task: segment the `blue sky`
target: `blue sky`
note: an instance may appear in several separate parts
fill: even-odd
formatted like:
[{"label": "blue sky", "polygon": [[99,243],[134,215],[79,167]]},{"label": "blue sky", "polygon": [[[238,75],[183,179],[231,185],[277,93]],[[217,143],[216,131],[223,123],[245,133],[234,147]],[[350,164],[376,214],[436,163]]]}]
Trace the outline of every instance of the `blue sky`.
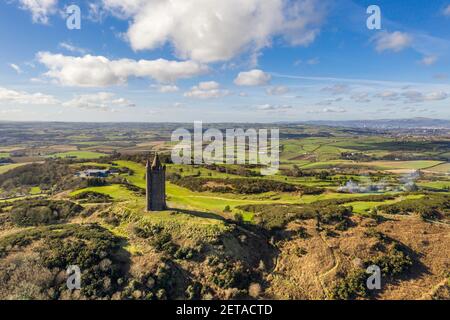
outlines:
[{"label": "blue sky", "polygon": [[[0,120],[78,121],[188,121],[201,120],[207,122],[234,121],[251,122],[401,118],[426,117],[450,119],[450,1],[438,0],[381,1],[321,0],[189,0],[88,0],[80,1],[42,0],[6,0],[0,4]],[[366,25],[368,5],[378,5],[381,10],[381,30],[369,30]],[[81,10],[81,30],[68,30],[66,7],[77,4]]]}]

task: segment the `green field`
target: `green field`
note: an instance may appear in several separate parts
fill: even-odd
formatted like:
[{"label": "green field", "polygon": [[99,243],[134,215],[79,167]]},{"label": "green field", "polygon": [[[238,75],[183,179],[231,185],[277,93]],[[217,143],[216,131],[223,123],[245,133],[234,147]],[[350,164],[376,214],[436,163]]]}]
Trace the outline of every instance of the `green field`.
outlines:
[{"label": "green field", "polygon": [[2,158],[6,158],[10,157],[10,153],[8,153],[0,152],[0,160]]},{"label": "green field", "polygon": [[450,180],[448,181],[433,181],[423,182],[419,182],[418,185],[422,187],[427,187],[431,188],[440,189],[450,188]]},{"label": "green field", "polygon": [[120,185],[108,185],[110,186],[92,187],[77,190],[71,193],[71,197],[87,191],[91,191],[108,195],[112,197],[113,199],[121,201],[136,200],[136,196],[132,192],[128,190],[124,187]]},{"label": "green field", "polygon": [[[183,207],[196,210],[205,210],[219,213],[223,213],[225,207],[228,206],[233,210],[237,206],[248,204],[269,204],[273,203],[301,204],[307,204],[321,200],[364,196],[367,194],[347,194],[328,192],[321,195],[306,195],[300,196],[289,193],[276,194],[278,193],[267,193],[255,195],[245,195],[227,194],[204,192],[194,192],[171,183],[167,181],[166,188],[168,203],[174,207]],[[131,161],[115,161],[114,163],[121,167],[126,167],[134,171],[134,175],[130,176],[126,176],[129,182],[144,189],[146,185],[145,178],[145,166]],[[247,217],[243,217],[250,221],[251,216]],[[108,189],[103,190],[107,193]],[[99,192],[98,188],[94,190]]]},{"label": "green field", "polygon": [[353,212],[356,213],[361,214],[365,214],[369,212],[371,210],[382,205],[387,205],[395,203],[404,200],[419,199],[423,197],[423,195],[411,195],[407,196],[402,196],[397,198],[393,200],[389,200],[381,202],[376,202],[360,201],[348,203],[343,206],[349,206],[353,207]]},{"label": "green field", "polygon": [[0,174],[2,174],[10,170],[24,165],[28,164],[30,163],[16,163],[18,164],[14,164],[0,165]]},{"label": "green field", "polygon": [[87,159],[97,159],[107,155],[106,154],[97,152],[85,151],[69,151],[71,152],[58,153],[50,155],[49,157],[56,158],[68,158]]},{"label": "green field", "polygon": [[450,163],[447,162],[436,166],[429,169],[431,171],[439,173],[450,174]]}]

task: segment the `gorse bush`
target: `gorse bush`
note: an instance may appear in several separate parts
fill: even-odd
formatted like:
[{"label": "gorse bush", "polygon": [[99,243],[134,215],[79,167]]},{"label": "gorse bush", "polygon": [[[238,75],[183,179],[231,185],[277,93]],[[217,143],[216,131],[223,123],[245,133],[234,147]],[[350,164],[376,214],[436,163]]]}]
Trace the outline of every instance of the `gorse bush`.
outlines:
[{"label": "gorse bush", "polygon": [[434,194],[432,195],[428,195],[422,198],[418,199],[409,199],[401,201],[400,202],[388,205],[383,205],[378,207],[378,210],[384,212],[388,214],[419,214],[422,218],[427,219],[439,219],[442,215],[446,217],[450,215],[450,195],[444,194]]},{"label": "gorse bush", "polygon": [[[96,224],[87,225],[69,225],[38,227],[33,229],[20,232],[0,239],[0,251],[4,257],[13,249],[19,248],[23,250],[36,241],[33,251],[37,254],[35,264],[43,268],[41,272],[56,276],[54,280],[46,282],[52,286],[54,294],[53,298],[57,299],[67,289],[65,281],[57,280],[58,274],[65,273],[68,266],[77,264],[82,272],[82,284],[80,292],[83,297],[92,299],[109,298],[119,288],[117,279],[123,276],[121,264],[116,258],[116,254],[120,248],[121,238],[115,236],[107,230]],[[3,279],[6,286],[10,280]],[[30,298],[43,298],[38,295]]]},{"label": "gorse bush", "polygon": [[250,205],[246,205],[238,206],[237,209],[244,211],[255,213],[253,221],[264,228],[269,230],[283,228],[288,223],[297,219],[303,220],[312,219],[318,219],[320,223],[329,224],[339,223],[347,219],[347,218],[352,212],[352,208],[334,205],[322,206],[312,203],[314,204],[290,205],[292,204]]},{"label": "gorse bush", "polygon": [[366,285],[367,280],[370,275],[365,272],[366,268],[372,265],[376,265],[380,268],[382,275],[386,279],[391,280],[407,272],[413,264],[412,258],[407,254],[401,250],[401,246],[397,243],[393,243],[395,244],[385,253],[376,257],[365,260],[363,264],[363,269],[354,270],[346,275],[343,279],[339,280],[331,292],[331,297],[334,299],[347,300],[349,299],[364,298],[370,295]]},{"label": "gorse bush", "polygon": [[11,210],[9,216],[13,223],[19,226],[34,226],[58,223],[66,221],[66,220],[79,214],[83,211],[83,207],[73,202],[60,200],[26,200],[14,202]]},{"label": "gorse bush", "polygon": [[113,198],[111,196],[93,191],[85,191],[71,197],[73,198],[71,199],[78,200],[81,202],[98,203],[103,203],[112,202]]},{"label": "gorse bush", "polygon": [[203,192],[207,191],[225,193],[250,194],[256,194],[268,192],[300,192],[304,194],[320,194],[324,192],[324,189],[306,186],[295,185],[283,182],[265,179],[230,179],[208,178],[192,177],[194,176],[183,177],[172,175],[167,178],[169,178],[171,182],[180,186],[196,192]]}]

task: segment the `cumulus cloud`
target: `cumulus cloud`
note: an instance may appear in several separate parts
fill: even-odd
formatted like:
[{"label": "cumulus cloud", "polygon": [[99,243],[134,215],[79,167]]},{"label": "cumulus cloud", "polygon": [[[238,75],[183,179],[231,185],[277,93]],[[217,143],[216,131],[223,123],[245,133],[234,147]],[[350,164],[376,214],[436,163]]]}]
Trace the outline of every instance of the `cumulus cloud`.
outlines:
[{"label": "cumulus cloud", "polygon": [[13,63],[9,64],[10,67],[15,70],[17,74],[21,74],[22,73],[22,69],[17,65]]},{"label": "cumulus cloud", "polygon": [[385,91],[383,91],[376,94],[375,97],[380,98],[383,100],[395,101],[398,100],[399,96],[399,94],[393,91],[387,90]]},{"label": "cumulus cloud", "polygon": [[200,82],[197,86],[193,86],[190,90],[184,94],[185,97],[203,99],[208,99],[224,97],[224,96],[229,95],[230,92],[228,90],[224,90],[220,89],[220,84],[214,81],[210,81],[206,82]]},{"label": "cumulus cloud", "polygon": [[153,85],[150,87],[154,88],[161,93],[171,93],[179,91],[179,90],[178,86],[174,85]]},{"label": "cumulus cloud", "polygon": [[321,111],[324,113],[345,113],[348,111],[342,108],[325,108]]},{"label": "cumulus cloud", "polygon": [[20,8],[29,11],[32,15],[32,19],[34,23],[48,24],[48,16],[56,12],[56,7],[59,0],[19,0]]},{"label": "cumulus cloud", "polygon": [[124,98],[117,98],[115,94],[110,92],[100,92],[93,94],[84,94],[75,96],[73,99],[63,103],[62,105],[65,107],[70,107],[84,109],[94,109],[104,111],[114,111],[114,108],[132,107],[136,106],[132,102]]},{"label": "cumulus cloud", "polygon": [[435,56],[426,56],[420,61],[421,63],[422,64],[428,66],[432,65],[439,59]]},{"label": "cumulus cloud", "polygon": [[379,52],[388,51],[399,52],[412,44],[412,38],[409,34],[398,31],[391,33],[387,32],[383,32],[379,34],[375,37],[376,49]]},{"label": "cumulus cloud", "polygon": [[55,80],[60,84],[68,86],[95,87],[103,87],[113,85],[119,85],[127,83],[128,77],[145,77],[150,78],[162,83],[172,83],[179,79],[189,78],[208,72],[208,67],[193,61],[169,61],[164,59],[150,60],[135,60],[129,59],[109,60],[107,57],[87,55],[81,57],[65,56],[61,54],[54,54],[47,52],[39,52],[37,55],[37,60],[49,69],[44,75]]},{"label": "cumulus cloud", "polygon": [[1,87],[0,86],[0,102],[15,104],[34,105],[53,105],[58,103],[58,101],[55,97],[41,93],[30,93],[23,91],[17,91]]},{"label": "cumulus cloud", "polygon": [[336,84],[331,86],[325,87],[322,90],[322,91],[331,93],[331,94],[335,95],[347,93],[350,89],[348,85],[342,84]]},{"label": "cumulus cloud", "polygon": [[320,26],[325,14],[324,1],[314,0],[243,0],[163,0],[155,1],[133,0],[103,0],[104,7],[119,17],[131,20],[130,26],[126,34],[127,39],[134,50],[151,50],[169,43],[173,46],[178,57],[184,59],[190,59],[206,63],[221,61],[227,61],[243,53],[249,52],[255,57],[261,49],[271,45],[273,38],[281,36],[288,43],[295,46],[302,45],[307,45],[314,41],[320,30]]},{"label": "cumulus cloud", "polygon": [[239,86],[260,86],[268,84],[268,83],[271,79],[271,75],[263,71],[258,69],[256,69],[246,72],[240,72],[234,81],[235,84]]},{"label": "cumulus cloud", "polygon": [[444,92],[439,91],[426,93],[410,90],[412,91],[407,91],[401,94],[406,98],[406,102],[417,103],[425,102],[438,101],[444,100],[448,98],[448,94]]},{"label": "cumulus cloud", "polygon": [[344,99],[341,97],[334,99],[328,99],[321,101],[317,103],[316,104],[316,105],[321,106],[329,106],[333,104],[334,103],[340,102]]},{"label": "cumulus cloud", "polygon": [[354,93],[350,98],[354,101],[358,103],[367,103],[371,102],[370,97],[369,99],[369,94],[365,92],[361,92],[359,93]]},{"label": "cumulus cloud", "polygon": [[266,93],[269,95],[283,95],[289,92],[290,91],[288,87],[284,86],[274,86],[276,87],[271,87],[266,89]]}]

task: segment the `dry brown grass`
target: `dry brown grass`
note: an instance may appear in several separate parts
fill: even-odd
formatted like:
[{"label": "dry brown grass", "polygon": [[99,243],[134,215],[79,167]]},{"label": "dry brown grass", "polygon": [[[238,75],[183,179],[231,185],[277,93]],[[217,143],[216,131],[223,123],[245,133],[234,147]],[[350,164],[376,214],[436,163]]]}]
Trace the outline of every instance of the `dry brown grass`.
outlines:
[{"label": "dry brown grass", "polygon": [[[343,277],[348,271],[354,269],[361,260],[376,256],[375,247],[378,241],[375,237],[366,237],[365,233],[372,225],[370,220],[358,217],[352,217],[355,226],[344,232],[336,232],[340,235],[336,237],[322,237],[315,229],[315,223],[311,221],[296,223],[292,223],[288,226],[288,230],[296,230],[300,225],[305,227],[310,237],[306,239],[295,237],[291,240],[285,241],[279,244],[280,253],[275,270],[268,276],[269,286],[266,290],[266,294],[275,299],[321,299],[326,298],[338,279]],[[424,222],[415,217],[410,217],[384,221],[374,229],[403,244],[415,261],[409,273],[404,275],[394,282],[385,283],[382,292],[374,297],[378,299],[429,299],[440,293],[441,299],[446,293],[447,280],[450,263],[450,239],[449,226]],[[306,254],[298,255],[300,249],[306,250]]]}]

